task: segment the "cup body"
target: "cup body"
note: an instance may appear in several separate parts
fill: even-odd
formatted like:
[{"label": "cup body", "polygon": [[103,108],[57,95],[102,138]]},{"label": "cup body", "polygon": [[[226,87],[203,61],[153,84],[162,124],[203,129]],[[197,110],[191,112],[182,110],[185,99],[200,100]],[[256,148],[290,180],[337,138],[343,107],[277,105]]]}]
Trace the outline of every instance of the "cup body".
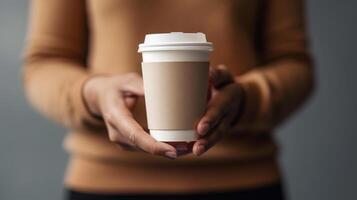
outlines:
[{"label": "cup body", "polygon": [[[163,44],[157,43],[154,49],[150,48],[145,51],[141,51],[143,57],[142,68],[144,86],[146,110],[150,133],[157,141],[172,142],[188,142],[197,140],[197,134],[195,130],[195,126],[205,110],[207,102],[208,77],[209,65],[209,49],[199,49],[196,44],[189,44],[196,49],[188,48],[187,42],[178,41],[174,44]],[[197,44],[207,44],[202,42]]]}]

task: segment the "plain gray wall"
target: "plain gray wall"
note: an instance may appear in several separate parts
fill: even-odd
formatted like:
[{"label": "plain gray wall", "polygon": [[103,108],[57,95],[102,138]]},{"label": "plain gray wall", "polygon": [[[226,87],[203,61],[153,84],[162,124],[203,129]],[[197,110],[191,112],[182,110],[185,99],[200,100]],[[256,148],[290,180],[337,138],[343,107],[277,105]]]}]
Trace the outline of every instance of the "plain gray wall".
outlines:
[{"label": "plain gray wall", "polygon": [[[308,2],[308,12],[313,51],[316,59],[317,67],[318,90],[308,104],[281,128],[277,135],[278,141],[282,147],[281,162],[286,178],[287,190],[292,200],[318,200],[357,199],[357,162],[356,158],[357,148],[357,105],[356,82],[357,68],[356,54],[357,40],[356,13],[357,1],[351,0],[340,1],[316,0]],[[21,62],[19,58],[23,47],[27,18],[27,5],[29,1],[21,0],[0,0],[0,158],[0,200],[21,200],[26,199],[33,200],[44,199],[59,200],[62,196],[62,178],[68,157],[62,149],[61,144],[65,130],[43,118],[29,107],[24,99],[21,86],[20,70]]]}]

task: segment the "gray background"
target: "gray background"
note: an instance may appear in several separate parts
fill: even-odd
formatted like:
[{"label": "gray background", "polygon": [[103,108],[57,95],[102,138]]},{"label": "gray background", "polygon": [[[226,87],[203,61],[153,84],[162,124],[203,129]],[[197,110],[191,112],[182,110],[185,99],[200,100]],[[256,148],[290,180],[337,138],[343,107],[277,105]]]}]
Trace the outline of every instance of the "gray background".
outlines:
[{"label": "gray background", "polygon": [[[308,2],[309,25],[312,41],[313,50],[317,63],[318,90],[306,106],[282,127],[276,136],[283,150],[281,154],[281,163],[286,176],[287,190],[291,199],[296,200],[302,199],[307,200],[357,199],[356,183],[357,177],[357,146],[355,142],[357,138],[357,106],[356,81],[357,69],[356,52],[357,38],[356,15],[357,1],[351,0],[340,1],[317,0]],[[19,57],[23,47],[26,23],[28,1],[12,0],[0,0],[0,154],[0,200],[16,200],[61,199],[62,193],[62,178],[68,157],[62,149],[61,144],[64,134],[64,130],[51,122],[47,121],[29,107],[24,99],[20,82],[20,68],[21,64]]]}]

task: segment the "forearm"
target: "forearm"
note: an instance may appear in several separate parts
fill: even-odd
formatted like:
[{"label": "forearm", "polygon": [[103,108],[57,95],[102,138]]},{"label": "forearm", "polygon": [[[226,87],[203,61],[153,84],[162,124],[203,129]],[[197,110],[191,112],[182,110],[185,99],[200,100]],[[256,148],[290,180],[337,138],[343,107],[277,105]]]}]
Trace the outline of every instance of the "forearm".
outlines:
[{"label": "forearm", "polygon": [[314,86],[314,80],[312,64],[310,60],[304,56],[286,56],[275,60],[264,65],[243,75],[236,77],[236,81],[240,84],[244,91],[245,97],[245,104],[243,108],[241,118],[233,129],[238,130],[260,131],[273,129],[289,116],[304,102],[312,91]]},{"label": "forearm", "polygon": [[25,58],[25,64],[23,74],[24,86],[28,99],[33,106],[47,117],[69,128],[81,129],[101,126],[103,124],[98,120],[90,115],[83,100],[82,93],[82,88],[84,83],[90,76],[82,64],[75,60],[60,58],[48,58],[44,57],[36,59],[32,59],[32,55]]},{"label": "forearm", "polygon": [[83,100],[82,94],[82,90],[84,83],[90,76],[87,70],[86,66],[88,43],[88,35],[86,1],[82,0],[71,1],[67,0],[45,1],[39,0],[32,0],[30,8],[30,21],[25,50],[23,75],[24,87],[28,98],[35,108],[51,119],[67,127],[76,129],[91,128],[104,124],[90,115]]}]

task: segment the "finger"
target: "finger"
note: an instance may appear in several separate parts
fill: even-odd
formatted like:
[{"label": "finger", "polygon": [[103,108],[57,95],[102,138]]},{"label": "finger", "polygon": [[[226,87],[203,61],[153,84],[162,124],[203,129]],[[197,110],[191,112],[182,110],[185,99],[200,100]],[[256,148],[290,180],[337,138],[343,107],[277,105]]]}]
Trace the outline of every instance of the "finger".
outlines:
[{"label": "finger", "polygon": [[125,136],[128,140],[138,148],[139,148],[144,151],[155,155],[164,155],[167,151],[171,151],[176,152],[175,148],[167,144],[163,143],[157,141],[153,138],[146,132],[143,129],[135,120],[135,119],[130,116],[131,117],[118,117],[118,120],[120,120],[120,123],[117,123],[116,126],[119,132]]},{"label": "finger", "polygon": [[127,149],[136,149],[134,144],[131,143],[128,139],[121,135],[119,131],[116,127],[115,124],[113,124],[107,120],[105,120],[106,125],[110,140],[113,142],[117,143],[119,147],[121,147]]},{"label": "finger", "polygon": [[151,136],[147,133],[143,131],[139,132],[138,131],[137,138],[138,136],[136,143],[138,147],[147,152],[154,155],[158,155],[166,157],[173,159],[177,158],[177,151],[174,147],[170,145],[156,140]]},{"label": "finger", "polygon": [[210,77],[210,81],[212,82],[213,87],[218,88],[220,88],[230,83],[234,82],[234,77],[227,69],[224,65],[220,65],[216,68],[210,68],[210,74],[209,72]]},{"label": "finger", "polygon": [[[114,122],[116,128],[120,134],[124,135],[127,141],[134,146],[150,154],[163,156],[171,158],[177,158],[177,153],[174,147],[173,147],[168,144],[157,141],[153,138],[141,128],[139,124],[130,116],[126,116],[124,117],[118,116],[116,122]],[[115,138],[115,135],[113,139],[115,141],[120,141],[121,137]],[[116,123],[119,122],[121,123]]]},{"label": "finger", "polygon": [[207,108],[207,110],[203,117],[202,117],[197,125],[197,131],[200,136],[204,136],[209,130],[214,128],[219,121],[228,113],[228,100],[225,96],[221,95],[216,95],[218,96],[213,97]]},{"label": "finger", "polygon": [[194,155],[199,156],[206,152],[220,140],[225,134],[226,129],[227,131],[227,126],[228,122],[225,117],[221,122],[216,128],[211,130],[209,134],[208,134],[204,137],[197,140],[194,145],[192,151]]},{"label": "finger", "polygon": [[111,109],[112,111],[105,115],[105,119],[114,126],[117,131],[114,135],[110,135],[112,141],[117,142],[121,142],[124,136],[126,142],[131,145],[151,154],[165,156],[171,158],[177,158],[177,153],[175,148],[168,144],[157,141],[148,134],[143,129],[135,120],[132,115],[125,107],[122,103],[117,103],[115,109]]}]

